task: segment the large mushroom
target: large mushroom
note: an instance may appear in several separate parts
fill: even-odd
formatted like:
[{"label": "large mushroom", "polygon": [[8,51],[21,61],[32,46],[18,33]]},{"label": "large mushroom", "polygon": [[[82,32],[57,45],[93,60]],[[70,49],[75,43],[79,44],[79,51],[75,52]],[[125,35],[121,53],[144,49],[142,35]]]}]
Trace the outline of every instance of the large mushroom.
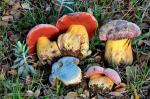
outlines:
[{"label": "large mushroom", "polygon": [[57,21],[56,27],[60,30],[60,33],[64,33],[65,34],[61,34],[58,39],[58,45],[60,49],[64,55],[70,55],[81,58],[82,59],[91,54],[91,51],[89,49],[89,38],[91,39],[95,33],[97,26],[97,22],[95,18],[92,14],[84,12],[76,12],[78,13],[73,13],[65,15]]},{"label": "large mushroom", "polygon": [[140,28],[135,24],[131,22],[129,22],[125,20],[113,20],[105,24],[100,28],[99,32],[99,36],[100,40],[105,41],[107,40],[106,44],[105,53],[105,59],[109,64],[113,64],[117,65],[122,63],[123,64],[132,64],[133,60],[132,50],[131,45],[131,40],[132,38],[140,35],[141,33]]},{"label": "large mushroom", "polygon": [[80,25],[85,26],[86,29],[88,33],[89,39],[91,40],[95,33],[98,26],[97,20],[96,19],[92,14],[85,12],[76,12],[74,13],[70,13],[63,16],[57,21],[56,26],[60,31],[60,33],[65,33],[71,25]]},{"label": "large mushroom", "polygon": [[58,80],[59,81],[63,82],[66,86],[69,85],[77,84],[81,82],[82,77],[81,70],[77,65],[79,61],[80,60],[74,57],[64,57],[60,59],[59,58],[58,62],[54,63],[52,66],[52,71],[49,77],[49,79],[51,83],[53,86],[57,84]]},{"label": "large mushroom", "polygon": [[44,63],[45,60],[49,62],[51,62],[51,60],[55,57],[60,56],[60,54],[61,54],[56,42],[54,41],[50,41],[50,39],[53,39],[59,35],[59,31],[55,26],[48,24],[40,24],[36,26],[30,30],[27,36],[26,42],[29,49],[29,54],[31,55],[35,55],[37,52],[37,55],[40,60],[40,61]]},{"label": "large mushroom", "polygon": [[93,66],[92,66],[89,68],[88,69],[86,73],[85,72],[85,77],[90,79],[89,82],[89,87],[96,85],[98,87],[103,89],[107,89],[111,90],[114,84],[119,85],[121,83],[121,79],[119,75],[115,70],[109,68],[103,69],[105,68],[95,65]]}]

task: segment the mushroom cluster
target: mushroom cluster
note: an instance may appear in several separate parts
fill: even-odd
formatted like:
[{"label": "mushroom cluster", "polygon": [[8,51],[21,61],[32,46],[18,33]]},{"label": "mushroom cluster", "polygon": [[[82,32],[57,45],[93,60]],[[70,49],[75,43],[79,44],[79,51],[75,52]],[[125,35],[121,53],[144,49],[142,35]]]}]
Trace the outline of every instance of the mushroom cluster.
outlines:
[{"label": "mushroom cluster", "polygon": [[[26,42],[29,49],[29,53],[30,55],[34,55],[37,51],[37,55],[40,61],[43,63],[46,61],[49,63],[56,57],[58,57],[62,55],[73,56],[77,57],[81,59],[82,59],[91,54],[91,52],[89,49],[89,38],[91,39],[93,36],[97,28],[97,22],[95,18],[92,14],[84,12],[75,12],[77,13],[72,13],[67,15],[61,16],[63,17],[59,19],[56,24],[56,27],[52,25],[48,24],[41,24],[36,26],[32,29],[30,31],[27,36]],[[55,39],[55,38],[59,38],[55,41],[51,41]]]},{"label": "mushroom cluster", "polygon": [[[55,26],[48,24],[41,24],[36,26],[32,29],[29,32],[26,40],[30,55],[34,55],[36,52],[38,57],[41,62],[48,61],[46,62],[51,63],[53,59],[57,57],[64,56],[52,65],[52,69],[51,73],[49,77],[49,80],[53,86],[57,84],[58,81],[60,81],[67,85],[77,84],[81,82],[82,76],[81,70],[78,66],[80,60],[84,58],[85,58],[91,54],[91,50],[89,50],[89,42],[92,38],[98,26],[97,22],[95,18],[92,14],[84,12],[75,12],[77,13],[73,13],[62,16],[57,22]],[[133,58],[131,44],[131,38],[138,36],[141,34],[140,28],[135,24],[131,22],[129,22],[125,20],[112,20],[101,27],[99,31],[99,36],[100,40],[106,41],[107,40],[106,44],[105,53],[105,59],[109,64],[113,64],[117,65],[122,63],[125,64],[130,64],[133,62]],[[99,65],[92,65],[86,72],[84,76],[89,79],[89,87],[97,85],[96,86],[103,89],[107,89],[112,90],[113,86],[116,85],[115,89],[122,87],[125,88],[126,86],[125,84],[121,83],[121,79],[118,73],[114,70],[113,69],[100,67]]]}]

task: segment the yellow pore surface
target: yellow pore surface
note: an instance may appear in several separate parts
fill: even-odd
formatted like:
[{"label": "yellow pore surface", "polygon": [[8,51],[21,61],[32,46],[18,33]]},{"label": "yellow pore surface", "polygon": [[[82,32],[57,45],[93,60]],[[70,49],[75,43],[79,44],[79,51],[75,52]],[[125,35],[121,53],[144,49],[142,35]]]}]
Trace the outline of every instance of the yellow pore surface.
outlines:
[{"label": "yellow pore surface", "polygon": [[133,60],[132,50],[131,45],[131,41],[128,39],[124,39],[120,40],[109,40],[106,42],[105,55],[105,59],[106,59],[108,63],[117,65],[121,63],[126,64],[132,64]]},{"label": "yellow pore surface", "polygon": [[49,38],[42,36],[44,37],[40,37],[38,40],[37,45],[37,54],[39,58],[41,61],[49,59],[47,60],[50,60],[54,57],[56,57],[60,55],[61,54],[59,49],[58,48],[57,44],[54,40],[53,42],[48,39]]},{"label": "yellow pore surface", "polygon": [[66,33],[60,35],[58,39],[58,45],[60,49],[66,51],[67,54],[70,54],[75,55],[75,53],[78,58],[80,56],[76,53],[79,53],[84,57],[88,56],[91,52],[90,50],[89,52],[89,40],[87,31],[85,27],[81,25],[71,25],[67,31]]},{"label": "yellow pore surface", "polygon": [[106,88],[107,88],[111,90],[114,84],[114,83],[109,77],[97,74],[98,75],[95,75],[91,77],[89,82],[89,86],[97,85],[97,87],[105,89]]}]

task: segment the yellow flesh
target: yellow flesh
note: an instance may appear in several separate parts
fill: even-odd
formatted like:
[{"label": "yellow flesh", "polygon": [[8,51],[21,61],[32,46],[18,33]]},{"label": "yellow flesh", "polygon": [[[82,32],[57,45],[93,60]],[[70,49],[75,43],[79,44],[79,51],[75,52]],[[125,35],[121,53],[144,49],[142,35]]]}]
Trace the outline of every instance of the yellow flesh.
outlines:
[{"label": "yellow flesh", "polygon": [[112,64],[119,65],[120,63],[125,64],[132,64],[133,60],[132,50],[131,45],[131,41],[128,39],[123,39],[121,40],[109,40],[106,42],[105,55],[105,59],[109,62],[107,63]]},{"label": "yellow flesh", "polygon": [[103,89],[107,88],[111,90],[114,84],[113,82],[109,77],[100,75],[95,75],[90,78],[89,86],[97,85],[99,88],[103,88]]},{"label": "yellow flesh", "polygon": [[43,62],[45,60],[51,62],[51,60],[55,57],[61,56],[59,55],[61,54],[56,42],[54,40],[53,42],[48,39],[49,38],[42,36],[44,37],[40,37],[38,40],[37,45],[37,54],[41,62]]},{"label": "yellow flesh", "polygon": [[60,35],[58,39],[58,45],[61,50],[64,50],[67,55],[71,55],[75,56],[74,55],[78,57],[81,55],[81,57],[85,57],[91,54],[91,51],[89,49],[89,43],[88,34],[85,27],[81,25],[71,25],[67,31],[66,33]]}]

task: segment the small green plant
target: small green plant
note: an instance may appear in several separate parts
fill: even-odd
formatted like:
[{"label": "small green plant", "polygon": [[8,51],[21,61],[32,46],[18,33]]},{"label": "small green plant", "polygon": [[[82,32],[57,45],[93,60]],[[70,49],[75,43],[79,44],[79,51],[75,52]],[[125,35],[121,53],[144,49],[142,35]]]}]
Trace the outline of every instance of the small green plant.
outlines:
[{"label": "small green plant", "polygon": [[29,75],[30,73],[33,77],[36,73],[33,67],[27,62],[32,61],[31,55],[30,57],[28,54],[28,49],[26,48],[26,44],[24,44],[19,41],[18,41],[16,46],[15,47],[14,51],[15,51],[16,60],[14,62],[14,66],[11,68],[18,68],[18,76],[25,77]]},{"label": "small green plant", "polygon": [[91,42],[90,47],[91,50],[95,50],[98,45],[100,45],[101,41],[100,43],[99,36],[97,35],[95,36],[94,36]]},{"label": "small green plant", "polygon": [[62,95],[63,87],[62,81],[61,83],[59,80],[55,87],[56,93],[59,97],[60,96]]},{"label": "small green plant", "polygon": [[60,16],[61,13],[66,14],[64,13],[75,12],[73,8],[74,3],[75,4],[74,0],[57,0],[57,6],[59,6],[58,16]]},{"label": "small green plant", "polygon": [[148,79],[148,76],[150,72],[150,70],[147,65],[145,66],[142,68],[141,68],[134,66],[131,67],[127,66],[126,68],[127,82],[130,88],[129,87],[130,91],[131,91],[135,93],[136,91],[139,92],[141,91],[144,84],[150,82]]}]

